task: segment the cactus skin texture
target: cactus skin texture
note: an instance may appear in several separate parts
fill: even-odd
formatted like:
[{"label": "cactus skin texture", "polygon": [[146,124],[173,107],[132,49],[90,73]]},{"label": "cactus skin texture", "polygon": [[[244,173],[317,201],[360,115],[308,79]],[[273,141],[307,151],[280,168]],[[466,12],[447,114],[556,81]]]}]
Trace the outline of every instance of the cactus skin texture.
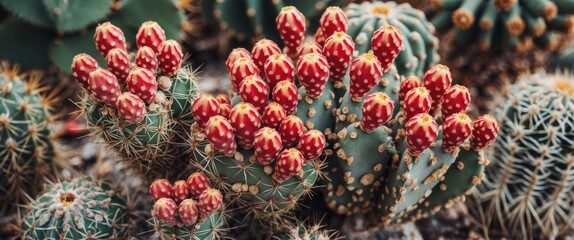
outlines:
[{"label": "cactus skin texture", "polygon": [[45,193],[37,197],[31,206],[23,224],[23,239],[80,239],[87,238],[110,239],[124,239],[128,237],[130,224],[130,218],[127,205],[124,199],[114,191],[112,187],[106,183],[88,178],[77,178],[70,181],[59,182],[48,187]]},{"label": "cactus skin texture", "polygon": [[310,226],[305,222],[298,222],[293,226],[291,226],[287,229],[281,234],[273,236],[273,240],[319,240],[340,239],[336,236],[338,232],[329,229],[325,229],[325,226],[314,224]]},{"label": "cactus skin texture", "polygon": [[461,0],[451,1],[439,0],[432,2],[434,15],[431,20],[439,31],[448,31],[453,29],[456,37],[456,44],[463,47],[470,47],[476,44],[480,50],[504,51],[508,49],[521,52],[528,51],[536,45],[549,50],[556,50],[560,44],[559,34],[571,34],[574,30],[574,19],[571,15],[574,11],[574,6],[570,1],[550,0],[538,0],[530,1],[526,0],[504,1],[500,0],[488,1],[469,1]]},{"label": "cactus skin texture", "polygon": [[[359,53],[367,53],[372,47],[370,41],[376,30],[383,26],[390,25],[396,27],[402,34],[403,41],[401,50],[394,62],[399,74],[407,77],[411,75],[422,77],[426,69],[437,64],[440,59],[437,51],[439,46],[438,40],[434,35],[434,28],[431,23],[427,21],[423,12],[417,9],[413,8],[408,4],[400,4],[390,1],[388,2],[377,1],[373,2],[365,2],[358,4],[352,3],[343,9],[348,18],[349,25],[347,33],[355,40],[355,50]],[[387,62],[382,64],[386,66]]]},{"label": "cactus skin texture", "polygon": [[[500,134],[494,145],[491,164],[486,169],[486,177],[478,188],[478,196],[490,228],[500,229],[511,238],[559,238],[572,230],[571,220],[574,215],[571,205],[573,199],[571,193],[574,188],[571,180],[574,176],[574,149],[571,141],[574,137],[574,131],[570,125],[574,120],[574,78],[568,74],[538,72],[534,74],[522,76],[516,84],[510,87],[508,94],[497,109],[495,116],[500,122]],[[529,222],[533,218],[540,219],[540,222]]]}]

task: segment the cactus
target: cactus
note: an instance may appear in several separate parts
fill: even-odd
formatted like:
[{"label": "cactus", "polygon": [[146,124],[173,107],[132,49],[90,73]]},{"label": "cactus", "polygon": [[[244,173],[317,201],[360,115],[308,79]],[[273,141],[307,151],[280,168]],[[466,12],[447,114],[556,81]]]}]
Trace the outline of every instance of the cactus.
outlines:
[{"label": "cactus", "polygon": [[[180,33],[186,26],[184,10],[187,8],[186,3],[179,4],[171,0],[122,1],[120,5],[114,0],[104,0],[91,2],[87,4],[77,0],[67,1],[41,1],[16,3],[9,0],[1,0],[0,5],[17,18],[8,18],[0,22],[0,33],[1,39],[0,57],[22,65],[26,69],[47,67],[51,64],[56,64],[61,70],[71,73],[69,68],[72,58],[79,53],[85,52],[95,57],[102,66],[106,63],[105,57],[99,57],[93,48],[92,37],[98,24],[107,21],[119,26],[124,30],[130,46],[139,46],[144,39],[140,33],[136,42],[136,34],[140,25],[146,21],[155,21],[164,26],[167,38],[179,38]],[[32,36],[21,35],[22,32],[29,32]],[[22,56],[35,55],[34,59]]]},{"label": "cactus", "polygon": [[492,163],[486,170],[486,177],[478,189],[479,202],[482,206],[487,226],[492,229],[499,229],[512,238],[530,238],[534,237],[551,238],[558,238],[572,230],[571,220],[574,214],[571,208],[573,184],[571,180],[574,175],[572,170],[574,149],[571,142],[574,137],[574,132],[571,126],[574,116],[571,109],[574,105],[574,79],[569,74],[537,72],[533,74],[522,76],[517,83],[509,88],[507,94],[497,109],[496,117],[501,123],[500,134],[491,153]]},{"label": "cactus", "polygon": [[464,0],[448,1],[440,0],[432,2],[435,14],[431,21],[439,31],[446,31],[454,28],[456,39],[456,44],[460,46],[469,46],[475,43],[482,51],[490,50],[503,51],[507,49],[511,49],[522,52],[530,50],[534,45],[553,50],[557,49],[560,42],[558,33],[570,34],[574,30],[573,19],[571,15],[574,11],[573,5],[568,1],[544,0],[529,1],[525,0],[505,1],[498,0],[492,1],[474,1]]},{"label": "cactus", "polygon": [[324,229],[324,226],[318,225],[317,224],[310,226],[306,226],[306,223],[302,222],[297,222],[296,226],[292,226],[283,233],[279,235],[273,237],[274,240],[331,240],[340,239],[337,236],[337,232],[330,230]]},{"label": "cactus", "polygon": [[568,49],[568,50],[562,53],[559,59],[558,66],[561,68],[567,69],[571,72],[573,68],[574,70],[574,49]]},{"label": "cactus", "polygon": [[127,238],[129,234],[130,218],[127,205],[123,198],[109,185],[101,181],[87,178],[77,178],[70,181],[64,181],[53,184],[47,188],[46,192],[41,195],[32,203],[23,225],[23,239],[43,239],[47,238],[70,239],[92,238],[117,239]]}]

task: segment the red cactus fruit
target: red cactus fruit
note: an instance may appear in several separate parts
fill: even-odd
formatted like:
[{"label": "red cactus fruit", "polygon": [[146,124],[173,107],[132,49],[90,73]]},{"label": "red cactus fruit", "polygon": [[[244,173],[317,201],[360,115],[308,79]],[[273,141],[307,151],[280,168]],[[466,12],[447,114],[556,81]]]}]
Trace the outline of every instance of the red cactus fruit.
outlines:
[{"label": "red cactus fruit", "polygon": [[144,102],[141,98],[136,95],[129,92],[125,92],[119,95],[118,99],[116,103],[116,107],[120,115],[128,122],[134,124],[140,123],[145,117],[147,113],[146,106]]},{"label": "red cactus fruit", "polygon": [[162,198],[158,200],[154,204],[153,208],[154,216],[155,217],[164,223],[169,226],[174,226],[177,222],[177,217],[178,209],[177,205],[175,201],[169,198]]},{"label": "red cactus fruit", "polygon": [[219,94],[216,96],[216,100],[221,104],[225,103],[227,104],[231,104],[231,101],[228,95],[224,94]]},{"label": "red cactus fruit", "polygon": [[283,80],[287,80],[293,82],[294,80],[294,65],[291,59],[287,55],[281,54],[274,54],[269,57],[266,62],[264,66],[264,70],[266,78],[268,84],[270,89],[273,89],[277,83]]},{"label": "red cactus fruit", "polygon": [[155,76],[152,72],[145,68],[138,67],[134,67],[129,73],[126,81],[126,85],[129,91],[138,96],[147,103],[150,103],[154,101],[156,96],[158,83],[157,82]]},{"label": "red cactus fruit", "polygon": [[98,68],[91,72],[88,79],[89,86],[88,90],[99,100],[110,106],[114,106],[118,98],[120,91],[119,83],[115,75],[109,71],[102,68]]},{"label": "red cactus fruit", "polygon": [[75,56],[72,63],[71,68],[73,75],[78,83],[84,88],[87,89],[90,87],[88,82],[90,73],[99,67],[98,62],[94,58],[89,55],[84,53],[80,53]]},{"label": "red cactus fruit", "polygon": [[257,66],[259,70],[260,74],[264,72],[264,65],[268,58],[272,55],[277,54],[281,54],[281,51],[277,44],[271,40],[267,39],[262,39],[255,43],[251,52],[252,54],[253,61]]},{"label": "red cactus fruit", "polygon": [[290,147],[295,145],[305,130],[302,120],[298,117],[294,115],[290,115],[284,118],[279,127],[278,132],[280,133],[283,144],[286,147]]},{"label": "red cactus fruit", "polygon": [[330,77],[331,81],[342,81],[349,67],[350,62],[354,51],[354,43],[351,37],[344,32],[336,32],[327,38],[323,47],[323,52],[329,63],[330,69]]},{"label": "red cactus fruit", "polygon": [[431,110],[432,101],[429,90],[424,87],[419,87],[410,90],[406,95],[403,104],[403,110],[407,121],[414,116],[420,113],[427,113]]},{"label": "red cactus fruit", "polygon": [[237,144],[235,140],[235,134],[232,126],[228,119],[221,116],[212,116],[209,120],[205,129],[207,139],[214,148],[220,151],[224,154],[228,156],[233,156],[237,150]]},{"label": "red cactus fruit", "polygon": [[490,145],[494,141],[498,135],[499,131],[499,127],[497,122],[495,118],[491,115],[483,115],[476,120],[473,125],[473,130],[471,138],[471,146],[474,150],[478,151],[483,149]]},{"label": "red cactus fruit", "polygon": [[200,214],[201,219],[205,219],[205,218],[210,216],[214,213],[221,207],[222,203],[222,195],[220,191],[212,188],[209,188],[202,192],[198,198],[198,207]]},{"label": "red cactus fruit", "polygon": [[154,52],[154,50],[149,47],[145,46],[143,46],[138,49],[135,56],[135,62],[138,67],[146,68],[147,69],[155,75],[157,72],[158,65],[158,61]]},{"label": "red cactus fruit", "polygon": [[164,179],[155,179],[150,186],[149,192],[154,201],[157,201],[162,198],[172,198],[172,186],[170,182],[168,180]]},{"label": "red cactus fruit", "polygon": [[464,112],[470,103],[471,99],[469,91],[466,87],[459,85],[455,85],[447,89],[443,96],[441,106],[441,114],[443,120],[453,114],[457,113]]},{"label": "red cactus fruit", "polygon": [[207,123],[211,117],[215,116],[220,114],[220,105],[215,98],[208,94],[202,94],[193,102],[192,107],[192,112],[194,119],[199,125],[203,129],[206,127]]},{"label": "red cactus fruit", "polygon": [[320,26],[322,35],[328,39],[331,36],[336,32],[347,32],[348,28],[348,20],[342,9],[336,6],[331,6],[333,7],[328,7],[322,15],[320,19]]},{"label": "red cactus fruit", "polygon": [[187,199],[189,196],[189,192],[187,182],[183,180],[178,180],[173,184],[172,189],[173,198],[176,203],[179,203],[185,199]]},{"label": "red cactus fruit", "polygon": [[185,199],[179,204],[178,208],[178,212],[179,218],[184,225],[185,226],[191,226],[195,224],[197,222],[199,215],[198,203],[195,200],[191,199]]},{"label": "red cactus fruit", "polygon": [[280,12],[277,16],[276,21],[277,28],[282,39],[286,47],[287,53],[290,56],[295,56],[297,53],[297,49],[301,44],[305,36],[306,28],[305,16],[296,8],[292,6],[287,6],[282,8]]},{"label": "red cactus fruit", "polygon": [[304,157],[306,162],[310,161],[319,157],[322,153],[326,143],[326,139],[323,133],[318,130],[313,129],[306,132],[302,134],[297,145],[297,149],[302,153]]},{"label": "red cactus fruit", "polygon": [[261,119],[260,115],[257,110],[251,103],[241,102],[232,108],[229,117],[230,122],[235,132],[239,145],[244,149],[250,149],[253,147],[253,143],[256,131],[259,130],[261,123]]},{"label": "red cactus fruit", "polygon": [[403,42],[403,38],[402,34],[399,29],[391,25],[387,25],[383,26],[374,32],[371,41],[371,46],[373,53],[378,59],[381,63],[382,68],[383,72],[387,70],[394,61],[402,49]]},{"label": "red cactus fruit", "polygon": [[451,73],[448,67],[442,64],[438,64],[432,68],[427,71],[424,76],[424,85],[430,92],[431,97],[433,102],[432,109],[436,109],[441,101],[444,94],[446,90],[450,87],[452,82]]},{"label": "red cactus fruit", "polygon": [[256,159],[261,165],[266,166],[272,163],[272,162],[282,150],[283,146],[280,134],[274,129],[269,127],[265,127],[258,130],[255,134],[254,146]]},{"label": "red cactus fruit", "polygon": [[161,26],[156,22],[152,21],[149,21],[142,23],[136,35],[136,43],[138,48],[141,48],[145,46],[149,47],[155,52],[153,53],[158,53],[161,45],[166,39],[165,32]]},{"label": "red cactus fruit", "polygon": [[304,160],[305,160],[303,155],[300,151],[295,148],[285,149],[285,150],[281,152],[276,161],[275,170],[273,174],[273,179],[280,183],[286,181],[292,176],[297,174],[301,171],[304,164]]},{"label": "red cactus fruit", "polygon": [[232,108],[230,104],[226,103],[220,103],[219,105],[220,109],[219,111],[221,112],[218,114],[226,118],[229,118],[230,114]]},{"label": "red cactus fruit", "polygon": [[401,82],[399,90],[399,102],[402,104],[406,95],[410,90],[415,88],[422,87],[423,85],[421,79],[418,77],[413,75],[408,77]]},{"label": "red cactus fruit", "polygon": [[372,132],[383,124],[387,122],[393,115],[394,105],[392,99],[386,94],[382,92],[377,92],[371,94],[367,96],[364,103],[362,107],[362,116],[360,124],[361,129],[366,132]]},{"label": "red cactus fruit", "polygon": [[369,53],[365,54],[361,54],[351,62],[350,75],[350,95],[352,100],[356,102],[361,102],[363,97],[376,85],[379,83],[381,77],[383,72],[382,72],[380,63],[374,55]]},{"label": "red cactus fruit", "polygon": [[226,61],[226,65],[228,72],[231,72],[231,68],[236,61],[241,58],[246,58],[250,60],[252,60],[252,58],[251,54],[247,49],[243,48],[234,48],[228,56],[228,57]]},{"label": "red cactus fruit", "polygon": [[298,94],[298,89],[294,83],[287,81],[280,81],[273,89],[272,97],[273,101],[279,103],[286,111],[288,115],[296,111],[297,107],[299,92]]},{"label": "red cactus fruit", "polygon": [[314,42],[306,42],[299,46],[297,54],[297,58],[301,58],[300,57],[309,53],[314,53],[323,54],[323,47],[316,42],[312,41]]},{"label": "red cactus fruit", "polygon": [[435,120],[431,115],[425,113],[421,113],[416,115],[409,120],[406,124],[406,140],[408,152],[410,156],[415,157],[419,156],[421,154],[434,143],[437,137],[438,133],[438,125]]},{"label": "red cactus fruit", "polygon": [[110,50],[107,55],[105,59],[109,70],[115,75],[120,82],[124,82],[126,79],[130,70],[130,61],[129,56],[126,50],[118,48],[113,48],[115,49]]},{"label": "red cactus fruit", "polygon": [[158,65],[163,75],[171,76],[176,74],[180,67],[183,59],[183,54],[182,50],[181,45],[174,40],[168,40],[163,42],[160,46],[158,56]]},{"label": "red cactus fruit", "polygon": [[105,58],[110,50],[115,48],[126,49],[125,36],[121,29],[117,27],[109,22],[104,22],[106,23],[99,24],[96,28],[94,36],[94,41],[97,49],[104,58]]},{"label": "red cactus fruit", "polygon": [[199,172],[195,172],[190,175],[187,180],[187,184],[189,191],[192,195],[192,196],[197,197],[205,190],[209,188],[211,184],[207,178],[203,173]]},{"label": "red cactus fruit", "polygon": [[262,112],[264,108],[268,102],[269,91],[270,91],[268,86],[263,79],[258,76],[254,75],[255,76],[249,76],[243,79],[239,87],[239,91],[240,95],[244,102],[250,103],[256,108],[258,112]]},{"label": "red cactus fruit", "polygon": [[287,115],[287,114],[284,108],[279,104],[275,102],[270,102],[265,108],[262,115],[262,120],[263,126],[268,127],[270,127],[276,129],[278,128],[281,122]]},{"label": "red cactus fruit", "polygon": [[448,152],[452,152],[460,146],[472,133],[472,122],[471,118],[467,115],[463,113],[458,113],[449,116],[443,123],[442,128],[442,147],[444,151]]},{"label": "red cactus fruit", "polygon": [[297,74],[300,82],[306,90],[308,96],[312,98],[319,98],[321,95],[325,87],[325,85],[329,77],[329,65],[326,57],[320,54],[315,53],[311,53],[303,56],[298,60],[297,65]]},{"label": "red cactus fruit", "polygon": [[259,76],[259,70],[257,66],[251,59],[247,58],[240,58],[231,66],[231,70],[229,71],[230,75],[231,82],[235,92],[239,92],[239,87],[244,78],[250,76]]}]

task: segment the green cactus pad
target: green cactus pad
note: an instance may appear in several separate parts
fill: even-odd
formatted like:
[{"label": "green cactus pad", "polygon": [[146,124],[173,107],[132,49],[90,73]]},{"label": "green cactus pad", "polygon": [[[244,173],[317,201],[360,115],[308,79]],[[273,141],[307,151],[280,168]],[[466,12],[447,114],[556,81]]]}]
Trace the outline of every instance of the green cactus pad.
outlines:
[{"label": "green cactus pad", "polygon": [[29,23],[37,26],[44,27],[53,27],[54,23],[47,12],[42,0],[23,0],[19,1],[7,0],[0,0],[0,4],[9,11],[13,13],[20,18]]},{"label": "green cactus pad", "polygon": [[299,94],[301,97],[297,105],[297,112],[295,113],[302,121],[304,126],[309,130],[316,129],[322,132],[328,137],[333,132],[334,124],[334,113],[333,111],[336,107],[333,83],[329,82],[328,81],[322,94],[318,99],[314,99],[306,95],[306,90],[302,87],[299,88]]},{"label": "green cactus pad", "polygon": [[193,122],[193,116],[191,110],[191,106],[194,100],[199,96],[199,92],[197,84],[197,79],[190,65],[179,70],[177,74],[171,77],[171,86],[168,91],[162,90],[171,104],[170,108],[172,117],[174,121],[187,129],[190,127]]},{"label": "green cactus pad", "polygon": [[177,2],[173,0],[122,0],[120,8],[117,11],[110,19],[113,24],[117,24],[124,32],[127,41],[132,43],[134,42],[137,31],[143,22],[150,21],[156,21],[165,31],[166,39],[180,39],[181,25],[185,20],[184,12],[177,6]]},{"label": "green cactus pad", "polygon": [[65,1],[57,0],[43,0],[44,7],[48,15],[55,24],[55,28],[59,31],[64,32],[69,32],[82,29],[89,25],[97,22],[105,18],[111,10],[112,0],[92,0],[88,1],[80,0],[69,0]]},{"label": "green cactus pad", "polygon": [[5,59],[26,69],[41,68],[48,66],[50,62],[47,49],[54,36],[52,32],[26,24],[20,20],[7,20],[0,23],[0,59]]}]

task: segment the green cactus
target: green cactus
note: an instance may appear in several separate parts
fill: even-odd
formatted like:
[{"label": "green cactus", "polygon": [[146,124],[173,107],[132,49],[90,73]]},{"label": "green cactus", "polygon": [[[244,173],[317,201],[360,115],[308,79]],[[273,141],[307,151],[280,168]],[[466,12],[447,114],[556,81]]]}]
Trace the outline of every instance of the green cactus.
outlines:
[{"label": "green cactus", "polygon": [[336,235],[337,233],[332,231],[323,229],[325,227],[320,225],[307,226],[301,222],[297,222],[297,225],[289,228],[285,233],[278,235],[274,236],[273,239],[278,240],[331,240],[340,239]]},{"label": "green cactus", "polygon": [[424,74],[425,70],[438,63],[440,59],[438,52],[439,43],[437,38],[433,35],[435,30],[431,23],[427,21],[423,12],[417,9],[413,8],[408,4],[398,4],[392,1],[388,2],[375,1],[373,2],[364,2],[360,4],[351,4],[344,9],[345,13],[349,20],[349,25],[347,33],[354,39],[356,45],[355,50],[359,53],[367,53],[371,48],[371,39],[373,32],[382,26],[389,25],[397,27],[402,33],[404,38],[402,50],[395,61],[396,66],[399,74],[405,76],[415,75],[420,77]]},{"label": "green cactus", "polygon": [[432,2],[434,15],[432,21],[439,31],[446,31],[452,29],[454,24],[454,31],[457,45],[465,47],[475,43],[482,51],[490,50],[503,51],[507,48],[523,52],[530,50],[535,45],[552,50],[556,50],[561,40],[557,37],[560,33],[569,34],[574,30],[574,20],[570,14],[574,13],[574,4],[568,1],[554,0],[528,0],[506,1],[498,0],[488,1],[458,0],[452,1],[441,0]]},{"label": "green cactus", "polygon": [[197,224],[192,226],[175,226],[171,227],[162,222],[154,217],[152,222],[155,230],[154,237],[158,237],[160,239],[173,239],[206,240],[214,240],[221,239],[223,233],[228,230],[224,228],[225,224],[224,212],[218,212],[206,218],[201,224]]},{"label": "green cactus", "polygon": [[332,82],[328,82],[320,98],[316,99],[307,96],[305,89],[303,87],[299,88],[299,93],[302,98],[298,101],[296,114],[303,122],[304,126],[308,129],[316,129],[328,135],[333,132],[334,113],[333,111],[336,106],[336,100],[335,91]]},{"label": "green cactus", "polygon": [[161,90],[166,95],[167,99],[171,104],[170,108],[172,117],[175,122],[176,123],[186,129],[190,127],[193,122],[193,118],[191,110],[192,101],[199,96],[199,94],[196,76],[196,71],[192,70],[189,65],[183,69],[180,69],[180,71],[170,79],[171,85],[168,90]]},{"label": "green cactus", "polygon": [[83,239],[87,238],[104,239],[123,239],[128,237],[130,225],[130,219],[126,203],[111,186],[103,182],[86,178],[77,178],[70,181],[65,181],[53,184],[47,188],[46,192],[37,198],[32,204],[23,224],[23,239]]},{"label": "green cactus", "polygon": [[559,67],[571,70],[574,69],[574,49],[568,49],[568,50],[561,54],[560,58],[558,63]]},{"label": "green cactus", "polygon": [[574,78],[567,74],[538,72],[533,74],[522,76],[517,83],[509,88],[507,94],[497,109],[496,115],[501,124],[501,132],[491,154],[492,162],[486,170],[486,176],[482,184],[478,188],[478,196],[483,208],[486,223],[489,228],[501,230],[511,238],[530,238],[534,237],[557,238],[572,231],[571,221],[574,215],[571,205],[573,201],[572,193],[574,186],[572,180],[574,176],[574,148],[572,142],[574,131],[572,124],[574,120]]},{"label": "green cactus", "polygon": [[[26,69],[47,67],[52,63],[68,73],[71,73],[69,68],[72,59],[76,54],[84,52],[93,56],[97,59],[101,66],[105,66],[105,61],[94,48],[93,36],[97,23],[109,21],[121,27],[126,35],[126,40],[135,46],[135,35],[141,23],[151,20],[156,21],[165,27],[166,36],[170,39],[178,39],[185,20],[184,7],[173,0],[124,0],[120,1],[106,0],[91,1],[87,3],[78,0],[60,1],[56,0],[42,1],[27,0],[19,1],[1,0],[0,4],[12,15],[16,16],[16,19],[7,18],[0,23],[0,57],[21,65]],[[36,56],[33,58],[21,56]]]}]

